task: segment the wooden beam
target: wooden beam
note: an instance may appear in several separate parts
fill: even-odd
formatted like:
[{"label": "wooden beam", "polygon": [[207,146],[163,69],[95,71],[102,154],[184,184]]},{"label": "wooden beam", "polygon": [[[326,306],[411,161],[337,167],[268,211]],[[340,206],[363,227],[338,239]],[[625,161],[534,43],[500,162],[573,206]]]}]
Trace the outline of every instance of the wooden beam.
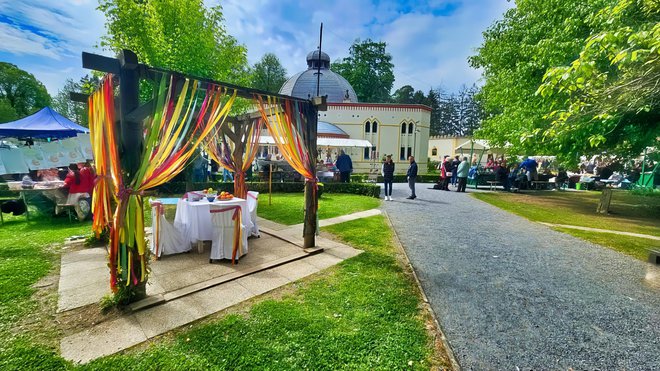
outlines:
[{"label": "wooden beam", "polygon": [[85,103],[89,103],[88,102],[89,95],[81,93],[71,92],[69,94],[69,99],[75,102]]},{"label": "wooden beam", "polygon": [[142,121],[153,113],[155,105],[154,99],[152,99],[147,102],[141,105],[129,113],[125,116],[128,121],[133,122],[140,122]]},{"label": "wooden beam", "polygon": [[83,68],[95,70],[107,73],[119,74],[120,70],[120,63],[118,59],[85,52],[82,52],[82,60]]}]

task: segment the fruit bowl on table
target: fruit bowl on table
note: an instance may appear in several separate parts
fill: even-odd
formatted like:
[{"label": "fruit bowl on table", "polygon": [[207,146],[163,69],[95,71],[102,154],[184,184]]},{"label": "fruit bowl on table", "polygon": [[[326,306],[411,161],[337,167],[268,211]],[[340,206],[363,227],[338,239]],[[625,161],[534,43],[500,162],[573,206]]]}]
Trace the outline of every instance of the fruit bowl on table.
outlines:
[{"label": "fruit bowl on table", "polygon": [[214,202],[216,198],[215,196],[207,196],[207,200],[210,202]]},{"label": "fruit bowl on table", "polygon": [[234,197],[232,196],[230,197],[226,197],[222,198],[218,197],[217,200],[218,201],[231,201]]}]

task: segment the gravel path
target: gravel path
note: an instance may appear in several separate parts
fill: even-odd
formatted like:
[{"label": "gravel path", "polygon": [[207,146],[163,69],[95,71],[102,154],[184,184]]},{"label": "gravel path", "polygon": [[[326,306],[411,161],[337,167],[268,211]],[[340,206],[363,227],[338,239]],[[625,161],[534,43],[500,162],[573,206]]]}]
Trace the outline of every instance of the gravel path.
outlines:
[{"label": "gravel path", "polygon": [[406,184],[394,184],[394,201],[383,203],[407,252],[435,312],[462,368],[480,370],[544,370],[548,369],[611,370],[660,370],[660,290],[644,284],[647,264],[605,248],[555,231],[504,211],[461,193],[431,190],[429,184],[417,184],[417,200],[405,200],[408,191]]}]

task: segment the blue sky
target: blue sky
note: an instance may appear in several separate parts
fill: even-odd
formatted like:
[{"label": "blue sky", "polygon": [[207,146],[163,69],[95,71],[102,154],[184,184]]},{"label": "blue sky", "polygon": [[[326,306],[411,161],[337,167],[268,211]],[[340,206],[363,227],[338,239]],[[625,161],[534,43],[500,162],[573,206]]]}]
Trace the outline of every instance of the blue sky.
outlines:
[{"label": "blue sky", "polygon": [[[372,39],[386,42],[395,66],[395,89],[406,84],[425,91],[439,86],[453,92],[463,84],[469,85],[479,81],[480,72],[469,67],[466,60],[482,42],[481,32],[513,5],[505,0],[446,0],[412,1],[358,0],[319,1],[267,0],[204,0],[208,6],[222,4],[227,30],[247,47],[249,63],[254,64],[266,51],[275,53],[291,75],[306,68],[305,55],[317,47],[319,24],[324,22],[323,50],[329,54],[332,61],[347,56],[349,47],[355,39]],[[87,51],[110,55],[96,46],[104,32],[104,16],[96,10],[97,0],[0,0],[0,61],[13,63],[33,74],[44,83],[51,94],[56,94],[67,78],[78,79],[86,73],[81,66],[80,52]]]}]

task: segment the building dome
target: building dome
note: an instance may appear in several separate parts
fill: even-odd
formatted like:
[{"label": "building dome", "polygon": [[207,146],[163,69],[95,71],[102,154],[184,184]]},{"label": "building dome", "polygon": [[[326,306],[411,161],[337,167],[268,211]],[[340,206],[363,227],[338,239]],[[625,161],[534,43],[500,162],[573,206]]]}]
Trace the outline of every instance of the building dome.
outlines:
[{"label": "building dome", "polygon": [[321,121],[317,121],[317,133],[318,137],[324,137],[345,138],[349,138],[348,134],[336,125],[327,122]]},{"label": "building dome", "polygon": [[330,70],[330,58],[328,54],[321,51],[319,59],[319,51],[316,50],[309,53],[306,58],[308,69],[292,76],[281,88],[278,93],[304,99],[307,99],[316,95],[318,66],[320,62],[320,96],[327,95],[327,101],[331,103],[351,102],[355,103],[358,102],[357,96],[354,90],[348,81],[340,75]]}]

